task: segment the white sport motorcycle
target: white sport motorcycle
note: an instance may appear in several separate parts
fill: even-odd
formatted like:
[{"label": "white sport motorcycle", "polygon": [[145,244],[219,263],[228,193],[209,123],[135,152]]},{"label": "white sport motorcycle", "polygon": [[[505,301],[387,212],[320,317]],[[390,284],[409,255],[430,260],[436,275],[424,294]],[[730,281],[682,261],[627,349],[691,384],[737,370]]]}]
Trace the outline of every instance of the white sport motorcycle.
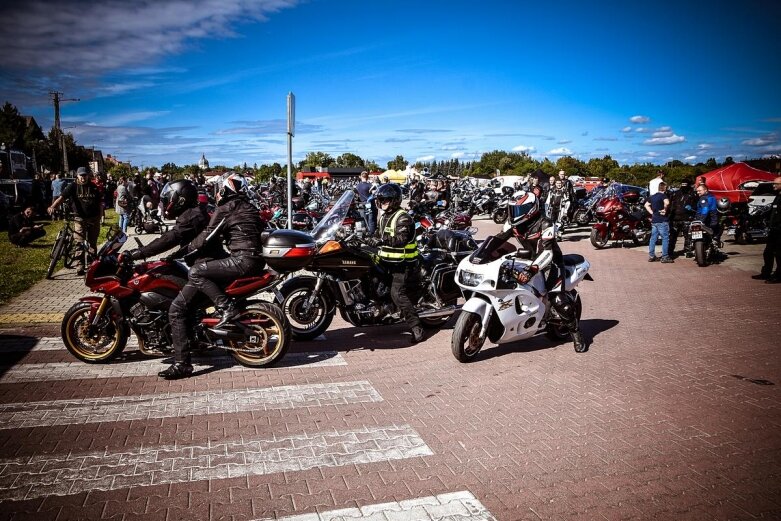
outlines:
[{"label": "white sport motorcycle", "polygon": [[[526,285],[518,283],[515,275],[530,264],[530,260],[521,258],[527,252],[518,250],[516,244],[494,237],[488,237],[473,254],[460,261],[455,278],[466,300],[452,334],[452,353],[461,362],[468,362],[474,359],[487,339],[496,344],[501,344],[529,338],[544,331],[551,339],[562,340],[572,337],[570,332],[552,306],[547,296],[544,272],[537,272]],[[564,290],[569,293],[575,306],[578,320],[581,316],[582,304],[576,287],[583,279],[593,280],[588,273],[591,264],[581,255],[564,255],[565,274],[563,278]]]}]

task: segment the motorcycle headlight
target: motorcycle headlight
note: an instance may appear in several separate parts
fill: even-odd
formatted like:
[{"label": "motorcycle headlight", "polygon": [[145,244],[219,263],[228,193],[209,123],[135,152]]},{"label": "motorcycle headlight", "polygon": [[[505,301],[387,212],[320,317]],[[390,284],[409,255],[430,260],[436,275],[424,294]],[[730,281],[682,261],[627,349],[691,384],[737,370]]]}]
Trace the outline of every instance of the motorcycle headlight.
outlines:
[{"label": "motorcycle headlight", "polygon": [[470,287],[475,287],[483,281],[484,277],[482,274],[472,272],[464,270],[459,272],[459,282],[464,285]]}]

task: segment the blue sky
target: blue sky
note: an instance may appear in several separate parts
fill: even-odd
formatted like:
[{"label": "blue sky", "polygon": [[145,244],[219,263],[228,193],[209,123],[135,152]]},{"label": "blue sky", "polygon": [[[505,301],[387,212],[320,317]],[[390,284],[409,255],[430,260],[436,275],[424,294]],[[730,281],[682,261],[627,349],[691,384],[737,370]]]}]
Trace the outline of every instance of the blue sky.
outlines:
[{"label": "blue sky", "polygon": [[600,2],[297,0],[81,1],[29,0],[6,3],[0,9],[5,29],[0,36],[4,57],[0,66],[0,94],[47,129],[54,123],[49,91],[56,90],[81,101],[62,104],[62,124],[82,145],[95,147],[136,165],[193,164],[204,153],[212,164],[286,163],[286,94],[291,91],[297,96],[294,162],[315,150],[337,156],[348,151],[382,165],[400,153],[408,160],[476,159],[490,150],[526,150],[535,158],[569,155],[585,160],[608,154],[622,163],[682,161],[694,163],[713,157],[753,158],[781,154],[781,39],[777,30],[781,3],[776,1],[710,2],[665,1],[647,2],[606,1]]}]

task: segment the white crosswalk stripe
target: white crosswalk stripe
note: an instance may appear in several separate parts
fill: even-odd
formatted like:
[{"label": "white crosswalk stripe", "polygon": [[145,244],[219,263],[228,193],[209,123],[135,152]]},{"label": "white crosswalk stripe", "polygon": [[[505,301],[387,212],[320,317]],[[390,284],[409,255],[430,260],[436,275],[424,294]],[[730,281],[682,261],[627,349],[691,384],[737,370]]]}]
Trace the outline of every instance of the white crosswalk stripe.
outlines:
[{"label": "white crosswalk stripe", "polygon": [[261,389],[205,391],[161,395],[121,396],[115,397],[0,404],[0,429],[122,421],[209,414],[267,410],[377,402],[382,401],[382,396],[366,381],[284,386]]},{"label": "white crosswalk stripe", "polygon": [[[422,521],[496,521],[495,517],[468,491],[462,491],[401,501],[370,505],[359,508],[349,508],[316,513],[275,518],[275,521]],[[260,521],[274,521],[271,517]]]},{"label": "white crosswalk stripe", "polygon": [[[160,358],[143,360],[94,365],[80,362],[58,362],[38,364],[23,364],[12,366],[0,366],[0,371],[4,371],[0,376],[0,383],[8,383],[60,380],[155,376],[158,372],[168,366],[169,362],[165,362]],[[348,365],[339,352],[329,351],[321,352],[289,353],[279,362],[271,368],[263,368],[262,370],[288,367],[309,368]],[[223,371],[247,371],[253,369],[240,366],[231,356],[219,355],[208,357],[194,357],[193,364],[196,372],[211,368],[217,368]]]},{"label": "white crosswalk stripe", "polygon": [[141,447],[122,452],[99,451],[64,454],[46,454],[0,459],[0,501],[30,499],[49,496],[69,495],[92,490],[112,490],[133,487],[268,474],[385,461],[432,455],[432,451],[409,425],[383,427],[367,427],[349,431],[303,434],[265,439],[217,440],[202,444],[181,444]]}]

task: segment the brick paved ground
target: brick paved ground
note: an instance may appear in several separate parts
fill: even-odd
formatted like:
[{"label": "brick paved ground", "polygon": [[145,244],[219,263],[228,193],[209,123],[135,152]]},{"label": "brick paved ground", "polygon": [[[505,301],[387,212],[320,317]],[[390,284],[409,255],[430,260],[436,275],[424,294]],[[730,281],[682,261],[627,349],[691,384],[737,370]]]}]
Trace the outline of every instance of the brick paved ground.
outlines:
[{"label": "brick paved ground", "polygon": [[[199,358],[198,377],[169,383],[154,376],[163,361],[145,359],[132,350],[111,366],[78,364],[57,342],[58,324],[46,323],[62,313],[85,289],[65,272],[0,309],[0,470],[0,519],[284,519],[290,521],[440,519],[781,519],[781,359],[778,355],[781,288],[749,279],[761,263],[761,245],[726,247],[733,254],[725,264],[700,269],[689,259],[666,265],[647,263],[644,248],[593,250],[583,232],[562,243],[563,250],[587,255],[595,282],[583,283],[584,329],[595,339],[588,353],[576,354],[568,343],[553,344],[543,337],[501,347],[487,346],[474,364],[459,364],[449,352],[452,323],[421,345],[410,347],[401,327],[355,329],[337,319],[324,340],[295,344],[285,364],[262,371],[237,367],[224,356]],[[496,227],[481,221],[482,236]],[[17,324],[32,312],[32,323]]]}]

